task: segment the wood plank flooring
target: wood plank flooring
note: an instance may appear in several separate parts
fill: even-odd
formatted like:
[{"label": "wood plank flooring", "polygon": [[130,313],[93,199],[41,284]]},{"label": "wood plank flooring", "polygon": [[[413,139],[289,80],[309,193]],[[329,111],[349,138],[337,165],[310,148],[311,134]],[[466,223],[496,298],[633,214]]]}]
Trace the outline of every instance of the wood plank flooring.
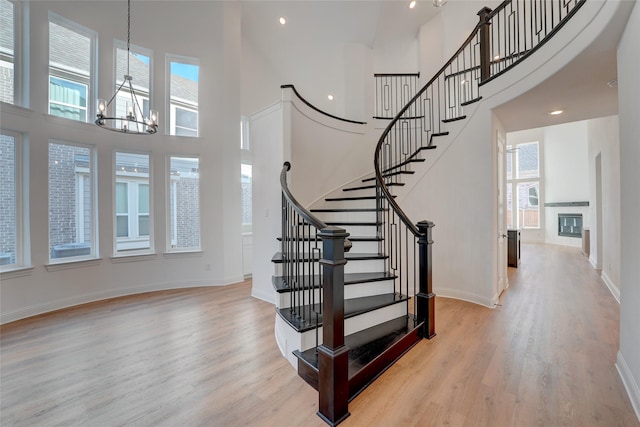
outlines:
[{"label": "wood plank flooring", "polygon": [[[226,287],[165,291],[103,301],[3,325],[0,331],[0,425],[11,426],[325,426],[317,416],[317,396],[280,354],[273,335],[274,306],[250,297],[250,281]],[[579,249],[540,245],[523,245],[521,267],[510,271],[510,288],[503,293],[498,307],[490,309],[451,299],[437,298],[437,337],[430,341],[423,340],[350,404],[351,415],[342,426],[639,426],[614,365],[618,347],[619,307]]]}]

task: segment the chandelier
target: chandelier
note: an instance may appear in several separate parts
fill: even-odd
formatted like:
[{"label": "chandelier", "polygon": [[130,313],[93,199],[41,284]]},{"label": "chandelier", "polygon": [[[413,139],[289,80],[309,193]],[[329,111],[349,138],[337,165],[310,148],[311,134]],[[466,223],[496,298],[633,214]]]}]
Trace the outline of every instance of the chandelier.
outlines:
[{"label": "chandelier", "polygon": [[[127,71],[122,82],[118,87],[112,97],[107,101],[104,99],[98,99],[97,112],[95,124],[105,129],[120,132],[134,134],[155,134],[158,129],[158,110],[149,110],[149,116],[145,118],[143,110],[137,98],[132,84],[133,78],[130,74],[130,49],[131,17],[130,8],[131,0],[128,0],[127,33]],[[118,99],[125,102],[125,111],[123,115],[117,114],[116,105]]]}]

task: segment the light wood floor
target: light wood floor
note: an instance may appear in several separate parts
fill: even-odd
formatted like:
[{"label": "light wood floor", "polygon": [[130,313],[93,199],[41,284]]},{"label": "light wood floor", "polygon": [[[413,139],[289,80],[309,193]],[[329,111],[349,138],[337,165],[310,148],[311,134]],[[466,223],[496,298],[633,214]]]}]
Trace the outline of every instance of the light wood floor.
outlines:
[{"label": "light wood floor", "polygon": [[[325,426],[316,414],[318,397],[279,353],[273,335],[274,306],[250,297],[250,282],[225,287],[171,291],[107,300],[1,326],[1,426]],[[342,426],[639,426],[614,365],[618,347],[619,307],[580,251],[556,246],[523,245],[521,268],[510,270],[510,287],[501,297],[500,305],[494,310],[451,299],[437,298],[437,338],[422,341],[350,404],[351,415]]]}]

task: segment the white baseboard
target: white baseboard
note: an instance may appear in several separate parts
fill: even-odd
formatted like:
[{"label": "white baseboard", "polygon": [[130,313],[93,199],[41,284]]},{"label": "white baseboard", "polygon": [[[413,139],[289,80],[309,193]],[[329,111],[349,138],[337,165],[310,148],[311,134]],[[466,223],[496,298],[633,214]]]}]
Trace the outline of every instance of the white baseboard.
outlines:
[{"label": "white baseboard", "polygon": [[602,271],[601,276],[602,279],[605,284],[611,293],[618,303],[619,305],[620,303],[620,291],[619,289],[613,282],[610,278],[605,271]]},{"label": "white baseboard", "polygon": [[623,383],[635,412],[637,418],[640,422],[640,388],[634,377],[621,352],[618,350],[617,356],[616,367]]},{"label": "white baseboard", "polygon": [[590,255],[589,260],[589,261],[593,268],[597,270],[598,269],[597,265],[597,261],[593,258]]},{"label": "white baseboard", "polygon": [[0,315],[0,325],[29,317],[79,305],[102,300],[124,296],[139,294],[149,292],[173,289],[200,287],[223,286],[243,281],[241,278],[230,278],[230,280],[212,281],[208,280],[179,283],[160,283],[130,288],[106,290],[102,292],[97,292],[48,302],[34,305]]},{"label": "white baseboard", "polygon": [[437,297],[441,297],[457,299],[465,301],[484,306],[490,308],[494,308],[498,299],[498,294],[488,298],[474,293],[462,291],[454,289],[439,288],[434,290]]},{"label": "white baseboard", "polygon": [[270,291],[266,292],[261,289],[260,289],[253,285],[251,295],[253,297],[275,305],[275,298],[274,291]]}]

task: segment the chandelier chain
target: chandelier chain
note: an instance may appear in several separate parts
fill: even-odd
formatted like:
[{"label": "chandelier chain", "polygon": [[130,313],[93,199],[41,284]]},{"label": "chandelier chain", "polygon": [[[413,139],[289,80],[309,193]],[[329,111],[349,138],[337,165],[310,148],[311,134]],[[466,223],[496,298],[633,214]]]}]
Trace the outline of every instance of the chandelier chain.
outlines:
[{"label": "chandelier chain", "polygon": [[130,48],[131,16],[131,11],[130,13],[131,5],[131,0],[128,0],[128,4],[127,29],[127,75],[130,75],[130,67],[129,69],[130,63]]}]

